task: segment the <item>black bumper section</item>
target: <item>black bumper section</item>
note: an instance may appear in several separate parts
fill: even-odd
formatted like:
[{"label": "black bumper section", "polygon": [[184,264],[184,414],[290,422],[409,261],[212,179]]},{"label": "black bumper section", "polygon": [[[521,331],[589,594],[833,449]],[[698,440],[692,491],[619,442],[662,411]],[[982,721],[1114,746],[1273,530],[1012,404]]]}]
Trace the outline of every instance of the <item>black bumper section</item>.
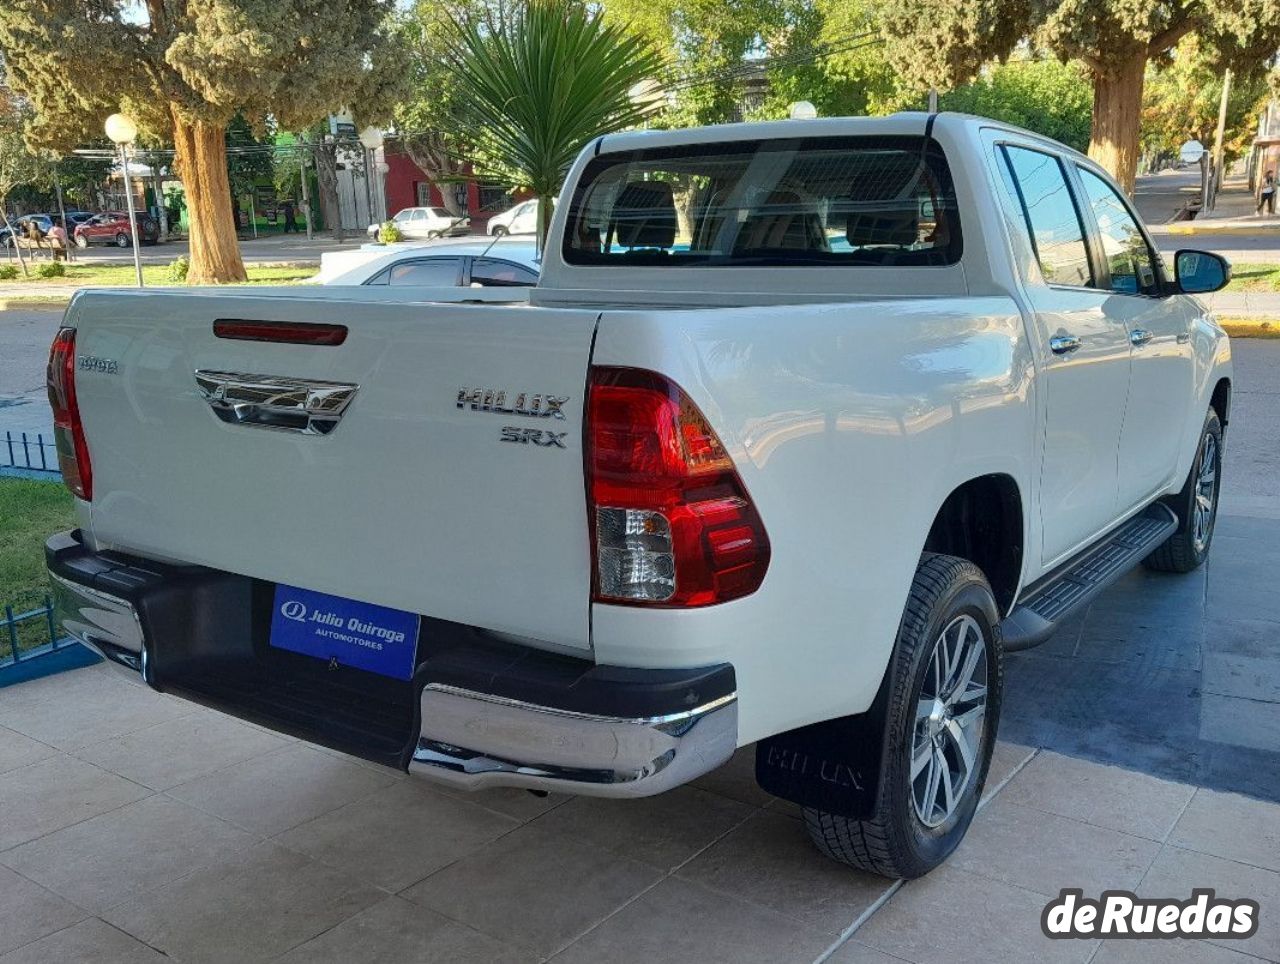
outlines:
[{"label": "black bumper section", "polygon": [[78,530],[52,536],[45,545],[49,572],[68,582],[128,602],[137,614],[145,644],[145,678],[152,686],[309,741],[402,769],[406,768],[420,737],[420,700],[424,686],[438,684],[570,713],[625,718],[663,717],[701,707],[735,693],[734,670],[729,664],[689,669],[640,669],[597,665],[589,660],[550,653],[506,642],[481,629],[422,616],[417,667],[412,680],[397,680],[272,647],[268,643],[275,584],[197,566],[163,564],[114,552],[93,552],[82,544]]}]

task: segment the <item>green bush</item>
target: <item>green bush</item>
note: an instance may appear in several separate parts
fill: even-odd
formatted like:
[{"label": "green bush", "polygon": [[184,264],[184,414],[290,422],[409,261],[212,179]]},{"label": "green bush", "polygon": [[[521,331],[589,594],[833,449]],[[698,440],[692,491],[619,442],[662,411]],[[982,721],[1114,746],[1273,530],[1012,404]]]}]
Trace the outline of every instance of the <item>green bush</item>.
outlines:
[{"label": "green bush", "polygon": [[66,276],[66,268],[64,263],[55,261],[41,264],[36,267],[36,273],[39,278],[57,278]]},{"label": "green bush", "polygon": [[393,243],[403,241],[403,236],[397,225],[392,221],[388,220],[381,225],[379,232],[379,239],[384,243]]},{"label": "green bush", "polygon": [[167,280],[177,283],[185,283],[187,279],[190,266],[190,262],[188,256],[182,255],[169,264],[167,272]]},{"label": "green bush", "polygon": [[0,266],[0,281],[14,280],[18,277],[19,271],[18,266],[11,264],[4,264]]}]

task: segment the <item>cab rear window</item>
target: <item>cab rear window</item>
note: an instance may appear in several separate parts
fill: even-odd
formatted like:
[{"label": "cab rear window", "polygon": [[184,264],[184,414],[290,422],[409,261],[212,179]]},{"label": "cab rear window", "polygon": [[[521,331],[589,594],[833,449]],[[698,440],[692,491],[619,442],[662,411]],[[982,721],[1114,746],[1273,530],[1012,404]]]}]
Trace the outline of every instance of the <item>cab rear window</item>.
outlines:
[{"label": "cab rear window", "polygon": [[651,149],[597,156],[587,165],[570,204],[562,254],[573,265],[733,266],[879,266],[948,265],[960,260],[962,241],[953,181],[943,151],[935,141],[921,137],[878,136],[751,141]]}]

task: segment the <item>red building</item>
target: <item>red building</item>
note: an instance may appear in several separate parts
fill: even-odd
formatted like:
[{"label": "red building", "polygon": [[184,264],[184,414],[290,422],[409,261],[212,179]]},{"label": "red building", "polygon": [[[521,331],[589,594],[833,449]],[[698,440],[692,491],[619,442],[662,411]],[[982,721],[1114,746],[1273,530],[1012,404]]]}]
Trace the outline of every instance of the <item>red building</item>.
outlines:
[{"label": "red building", "polygon": [[443,206],[441,190],[456,191],[455,198],[470,217],[473,233],[485,233],[488,219],[515,203],[515,197],[504,187],[481,182],[468,175],[466,180],[440,186],[432,183],[407,154],[386,149],[385,160],[388,167],[385,182],[387,210],[390,217],[405,207],[426,206]]}]

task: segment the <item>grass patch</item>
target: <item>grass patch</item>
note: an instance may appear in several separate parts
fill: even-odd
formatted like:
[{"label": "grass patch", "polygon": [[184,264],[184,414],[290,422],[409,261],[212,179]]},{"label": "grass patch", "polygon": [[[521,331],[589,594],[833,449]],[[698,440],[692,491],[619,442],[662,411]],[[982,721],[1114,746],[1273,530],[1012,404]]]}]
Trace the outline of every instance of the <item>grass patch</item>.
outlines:
[{"label": "grass patch", "polygon": [[1217,320],[1220,325],[1231,337],[1240,338],[1260,338],[1269,339],[1280,338],[1280,318],[1259,318],[1223,317],[1219,316]]},{"label": "grass patch", "polygon": [[[17,614],[41,606],[49,589],[44,559],[44,543],[49,534],[74,527],[76,523],[72,497],[62,483],[0,477],[0,619],[5,605],[11,605]],[[46,621],[36,619],[18,625],[19,649],[28,649],[49,642]],[[0,655],[9,655],[8,632],[0,630]]]},{"label": "grass patch", "polygon": [[1252,263],[1232,264],[1232,280],[1224,290],[1231,292],[1267,292],[1280,291],[1280,264]]},{"label": "grass patch", "polygon": [[[65,275],[47,278],[37,277],[34,269],[29,280],[20,275],[9,283],[29,288],[34,292],[45,286],[132,286],[137,282],[133,264],[87,264],[73,263],[66,265]],[[319,271],[315,266],[250,264],[246,266],[249,283],[273,284],[296,283],[312,279]],[[170,286],[175,284],[170,275],[170,265],[143,265],[144,284],[155,286]],[[48,262],[40,262],[41,268]]]}]

